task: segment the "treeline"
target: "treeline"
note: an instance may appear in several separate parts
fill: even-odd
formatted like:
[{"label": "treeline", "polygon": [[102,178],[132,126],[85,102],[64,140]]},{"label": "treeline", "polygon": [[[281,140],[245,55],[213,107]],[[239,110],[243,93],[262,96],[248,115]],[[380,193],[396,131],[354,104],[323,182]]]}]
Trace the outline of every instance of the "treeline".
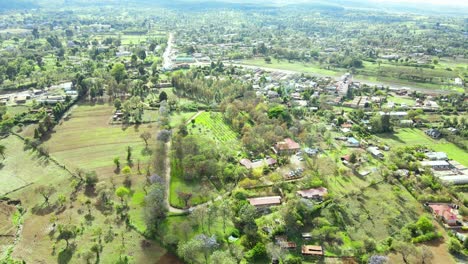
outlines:
[{"label": "treeline", "polygon": [[[219,77],[206,74],[208,73],[203,69],[199,68],[185,73],[179,72],[172,77],[172,84],[175,88],[175,91],[179,96],[191,98],[207,104],[218,104],[225,100],[232,100],[242,96],[244,92],[252,89],[251,85],[229,77]],[[223,69],[223,66],[211,66],[214,67]]]}]

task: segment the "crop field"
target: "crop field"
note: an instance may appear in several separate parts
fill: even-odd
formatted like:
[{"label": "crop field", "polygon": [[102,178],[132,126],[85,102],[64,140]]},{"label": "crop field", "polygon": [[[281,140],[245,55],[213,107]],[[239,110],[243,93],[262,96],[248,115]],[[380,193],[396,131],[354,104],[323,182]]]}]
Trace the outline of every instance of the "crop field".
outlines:
[{"label": "crop field", "polygon": [[70,175],[65,172],[64,170],[53,163],[49,162],[43,158],[38,157],[37,153],[29,150],[23,151],[24,147],[23,141],[15,136],[10,136],[0,141],[0,144],[4,145],[6,149],[5,159],[0,162],[0,196],[8,192],[10,192],[34,183],[42,183],[67,179]]},{"label": "crop field", "polygon": [[126,162],[126,150],[129,145],[132,149],[132,158],[135,165],[138,159],[142,164],[148,162],[150,157],[145,151],[145,146],[143,141],[140,137],[141,133],[146,131],[155,132],[155,127],[150,124],[135,126],[124,127],[120,125],[110,125],[109,122],[111,120],[114,107],[109,105],[94,105],[82,104],[72,110],[71,116],[61,124],[55,127],[55,131],[50,138],[45,144],[49,150],[50,154],[69,167],[75,169],[79,168],[87,170],[94,170],[101,176],[106,177],[113,176],[115,167],[113,159],[118,156],[122,165],[125,166]]},{"label": "crop field", "polygon": [[432,149],[435,151],[441,151],[446,153],[449,158],[457,161],[466,166],[468,166],[468,159],[465,158],[468,154],[467,152],[461,149],[452,143],[448,142],[444,139],[433,139],[427,136],[422,130],[416,129],[405,128],[397,130],[394,134],[382,134],[378,136],[381,140],[385,142],[390,146],[417,145],[423,145]]},{"label": "crop field", "polygon": [[194,125],[190,124],[188,125],[190,133],[195,133],[193,134],[199,133],[208,136],[221,142],[226,142],[233,141],[237,140],[237,135],[224,121],[221,113],[211,112],[204,112],[196,117]]}]

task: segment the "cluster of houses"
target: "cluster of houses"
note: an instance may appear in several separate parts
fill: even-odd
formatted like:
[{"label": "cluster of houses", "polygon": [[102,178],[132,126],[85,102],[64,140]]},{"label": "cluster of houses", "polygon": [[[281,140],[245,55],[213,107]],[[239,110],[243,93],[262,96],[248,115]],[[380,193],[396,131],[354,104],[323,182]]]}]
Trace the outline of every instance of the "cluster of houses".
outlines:
[{"label": "cluster of houses", "polygon": [[78,93],[75,89],[74,91],[72,82],[67,82],[47,87],[43,89],[33,89],[17,93],[5,94],[0,96],[0,105],[21,105],[25,104],[30,100],[35,100],[39,103],[44,103],[50,105],[54,105],[60,102],[61,103],[65,102],[67,96],[73,99],[78,96]]},{"label": "cluster of houses", "polygon": [[445,152],[427,152],[426,155],[426,160],[422,161],[421,164],[424,167],[429,167],[433,171],[434,175],[444,182],[457,185],[464,184],[468,184],[468,168],[462,164],[458,162],[453,160],[449,160]]},{"label": "cluster of houses", "polygon": [[[276,206],[281,205],[282,201],[282,196],[267,196],[261,197],[251,198],[247,199],[250,204],[255,207],[259,210],[265,210],[272,206]],[[326,198],[328,194],[328,190],[322,186],[318,188],[314,188],[302,190],[298,190],[297,194],[304,199],[314,200],[318,202],[322,202]],[[320,257],[324,256],[324,250],[322,246],[316,245],[301,245],[301,251],[302,255],[307,256],[311,256]],[[294,250],[297,248],[297,244],[294,242],[288,241],[287,237],[283,235],[284,236],[275,236],[275,243],[283,249],[290,250]],[[308,240],[312,239],[312,235],[309,233],[303,233],[302,237],[304,240]],[[275,263],[274,259],[272,263]],[[266,229],[267,231],[270,229]]]}]

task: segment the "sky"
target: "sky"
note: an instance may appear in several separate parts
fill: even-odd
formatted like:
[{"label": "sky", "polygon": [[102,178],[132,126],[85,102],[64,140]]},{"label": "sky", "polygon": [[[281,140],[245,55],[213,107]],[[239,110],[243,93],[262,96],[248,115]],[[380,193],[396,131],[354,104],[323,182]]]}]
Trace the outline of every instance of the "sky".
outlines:
[{"label": "sky", "polygon": [[423,4],[427,4],[427,3],[440,5],[457,6],[468,6],[468,1],[466,0],[371,0],[369,1],[376,2],[380,2],[407,3],[416,4],[420,3]]}]

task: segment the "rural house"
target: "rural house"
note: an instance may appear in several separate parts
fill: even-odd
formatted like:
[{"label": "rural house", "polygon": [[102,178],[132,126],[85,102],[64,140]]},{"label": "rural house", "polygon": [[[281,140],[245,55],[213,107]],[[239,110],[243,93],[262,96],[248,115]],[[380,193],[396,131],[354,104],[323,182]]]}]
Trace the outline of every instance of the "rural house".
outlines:
[{"label": "rural house", "polygon": [[441,132],[439,130],[435,129],[428,129],[430,130],[426,130],[425,133],[429,136],[435,139],[439,138],[441,136]]},{"label": "rural house", "polygon": [[382,159],[384,158],[384,154],[380,151],[378,147],[372,146],[370,147],[368,147],[367,150],[370,154],[376,158],[381,159]]},{"label": "rural house", "polygon": [[328,193],[328,192],[327,188],[321,187],[317,188],[313,188],[304,190],[300,190],[296,192],[301,196],[301,197],[309,199],[322,200]]},{"label": "rural house", "polygon": [[441,220],[445,223],[450,226],[453,226],[458,225],[457,220],[457,215],[456,211],[453,207],[453,206],[449,204],[439,203],[429,203],[431,204],[427,204],[427,205],[431,210],[435,217]]},{"label": "rural house", "polygon": [[322,246],[307,245],[303,245],[301,249],[301,251],[302,255],[313,256],[323,256],[324,254]]},{"label": "rural house", "polygon": [[432,160],[430,161],[422,161],[421,164],[424,167],[428,166],[435,170],[447,170],[451,169],[451,165],[447,161],[441,160]]},{"label": "rural house", "polygon": [[360,147],[360,142],[358,140],[353,137],[349,137],[346,142],[346,145],[349,147]]},{"label": "rural house", "polygon": [[276,152],[282,154],[291,154],[295,153],[300,150],[300,145],[293,140],[289,138],[287,138],[283,140],[285,141],[278,142],[276,143],[275,148]]},{"label": "rural house", "polygon": [[426,157],[430,160],[447,160],[448,158],[446,153],[442,152],[428,152],[427,154],[426,152]]},{"label": "rural house", "polygon": [[267,197],[263,197],[251,198],[247,199],[251,205],[252,205],[258,208],[262,208],[281,204],[281,197],[279,196],[265,196]]}]

